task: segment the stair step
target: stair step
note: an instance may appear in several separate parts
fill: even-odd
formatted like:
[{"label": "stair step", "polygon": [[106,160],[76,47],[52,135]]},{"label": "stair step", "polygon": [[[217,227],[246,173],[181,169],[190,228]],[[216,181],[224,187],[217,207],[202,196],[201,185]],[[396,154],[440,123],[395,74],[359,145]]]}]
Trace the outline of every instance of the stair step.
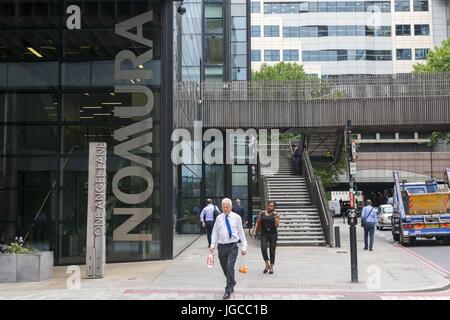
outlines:
[{"label": "stair step", "polygon": [[285,224],[281,225],[281,223],[278,229],[281,230],[289,230],[292,228],[296,228],[296,230],[301,231],[306,231],[304,230],[313,231],[318,231],[323,232],[322,228],[318,225],[303,225],[297,224],[290,226],[289,224]]},{"label": "stair step", "polygon": [[282,235],[284,236],[280,237],[280,240],[325,240],[324,236],[320,236],[310,235],[312,236],[304,235],[298,235],[300,236],[292,235]]},{"label": "stair step", "polygon": [[279,235],[280,233],[285,234],[316,234],[323,235],[323,231],[321,229],[317,228],[311,230],[305,229],[292,229],[286,228],[288,229],[279,229],[278,231]]},{"label": "stair step", "polygon": [[288,221],[284,220],[285,221],[280,221],[280,223],[288,223],[286,222],[292,223],[296,223],[313,224],[321,224],[320,220],[319,219],[315,220],[311,219],[302,218],[300,219],[292,219]]},{"label": "stair step", "polygon": [[285,195],[277,194],[278,195],[269,194],[269,198],[270,197],[274,199],[284,200],[287,199],[310,199],[309,194],[305,194],[307,193],[303,194],[298,194],[294,196],[289,195]]},{"label": "stair step", "polygon": [[318,212],[316,207],[314,206],[305,206],[307,207],[290,208],[282,209],[282,210],[277,208],[277,212],[312,212]]},{"label": "stair step", "polygon": [[277,243],[278,246],[303,246],[320,245],[324,245],[326,244],[324,240],[290,240],[278,240]]}]

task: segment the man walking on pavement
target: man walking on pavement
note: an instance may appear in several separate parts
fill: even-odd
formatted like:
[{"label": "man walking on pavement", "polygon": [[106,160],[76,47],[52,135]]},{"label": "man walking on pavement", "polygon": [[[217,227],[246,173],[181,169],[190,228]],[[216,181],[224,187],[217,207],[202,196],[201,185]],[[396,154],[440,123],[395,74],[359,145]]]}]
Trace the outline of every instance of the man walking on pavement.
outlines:
[{"label": "man walking on pavement", "polygon": [[236,204],[233,208],[234,212],[238,214],[241,217],[244,228],[247,224],[246,218],[245,209],[242,205],[241,207],[241,200],[238,198],[235,200]]},{"label": "man walking on pavement", "polygon": [[[377,220],[377,211],[372,207],[372,203],[371,200],[367,200],[366,205],[363,209],[361,214],[361,218],[364,229],[364,250],[368,250],[373,251],[373,247],[375,228]],[[370,236],[370,243],[368,240],[369,234]]]},{"label": "man walking on pavement", "polygon": [[209,250],[210,254],[214,254],[214,248],[217,246],[220,263],[221,267],[226,278],[226,285],[223,299],[229,299],[231,294],[234,292],[234,286],[236,285],[235,276],[235,265],[238,253],[238,246],[237,242],[240,240],[242,245],[241,252],[242,256],[246,254],[247,243],[242,223],[241,217],[237,214],[231,211],[232,207],[232,201],[226,197],[222,202],[223,213],[219,215],[216,219],[212,233],[212,238]]},{"label": "man walking on pavement", "polygon": [[201,211],[200,218],[200,223],[201,221],[203,227],[205,228],[206,226],[207,233],[208,247],[210,247],[211,243],[211,236],[214,224],[215,219],[220,213],[220,211],[217,206],[213,205],[212,200],[213,199],[207,199],[207,206]]}]

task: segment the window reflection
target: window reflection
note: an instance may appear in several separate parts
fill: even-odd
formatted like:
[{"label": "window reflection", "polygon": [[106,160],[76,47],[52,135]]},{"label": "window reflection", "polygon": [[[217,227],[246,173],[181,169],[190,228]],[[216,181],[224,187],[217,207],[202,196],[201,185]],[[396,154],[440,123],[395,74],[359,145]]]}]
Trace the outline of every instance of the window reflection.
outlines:
[{"label": "window reflection", "polygon": [[[138,116],[127,118],[119,118],[114,116],[114,107],[141,106],[147,104],[147,99],[145,95],[140,93],[132,93],[96,92],[88,91],[87,92],[71,93],[64,93],[63,113],[62,120],[67,122],[80,121],[86,123],[111,122],[138,121],[149,118],[149,115],[143,116]],[[153,120],[160,120],[160,92],[152,90],[155,102],[151,114]]]},{"label": "window reflection", "polygon": [[0,121],[11,122],[39,122],[56,121],[59,105],[56,94],[42,93],[10,93],[12,94],[0,95]]},{"label": "window reflection", "polygon": [[46,59],[56,59],[58,56],[58,50],[57,31],[47,30],[29,30],[25,31],[0,31],[0,46],[1,44],[0,57],[3,60],[37,60],[45,58]]}]

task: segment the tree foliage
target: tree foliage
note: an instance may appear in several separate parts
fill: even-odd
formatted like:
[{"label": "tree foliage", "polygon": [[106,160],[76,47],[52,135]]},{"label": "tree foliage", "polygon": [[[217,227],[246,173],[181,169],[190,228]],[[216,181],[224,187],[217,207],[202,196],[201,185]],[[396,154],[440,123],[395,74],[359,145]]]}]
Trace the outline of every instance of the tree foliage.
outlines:
[{"label": "tree foliage", "polygon": [[429,146],[433,146],[437,144],[439,142],[443,142],[449,144],[450,144],[450,132],[432,132],[434,133],[430,136],[430,140],[428,144]]},{"label": "tree foliage", "polygon": [[274,65],[269,65],[265,63],[261,66],[260,70],[252,72],[252,80],[306,80],[307,76],[302,65],[295,63],[290,63],[280,62]]},{"label": "tree foliage", "polygon": [[441,47],[437,47],[430,50],[424,63],[418,63],[413,66],[413,70],[415,73],[434,72],[441,72],[450,71],[450,37],[441,43]]},{"label": "tree foliage", "polygon": [[[423,64],[417,64],[413,66],[415,73],[430,73],[443,72],[450,71],[450,37],[441,43],[441,47],[437,47],[429,52],[427,56],[426,62]],[[434,132],[430,137],[429,146],[433,146],[441,141],[446,143],[450,143],[450,132]]]},{"label": "tree foliage", "polygon": [[314,174],[319,177],[321,181],[324,188],[329,190],[339,184],[339,175],[346,172],[347,165],[345,147],[343,145],[340,158],[337,163],[332,163],[327,166],[320,166],[314,169]]}]

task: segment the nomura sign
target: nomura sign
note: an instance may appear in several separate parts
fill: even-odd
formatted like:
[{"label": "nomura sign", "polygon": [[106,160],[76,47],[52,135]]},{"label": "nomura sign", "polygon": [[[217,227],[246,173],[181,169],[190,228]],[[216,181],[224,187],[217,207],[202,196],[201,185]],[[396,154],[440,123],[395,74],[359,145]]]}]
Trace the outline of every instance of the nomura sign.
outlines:
[{"label": "nomura sign", "polygon": [[[140,205],[139,208],[117,207],[113,208],[113,214],[131,216],[113,231],[113,241],[152,241],[152,234],[148,233],[131,234],[132,230],[152,215],[152,208],[145,206],[145,202],[152,196],[154,187],[154,180],[151,172],[153,167],[150,157],[153,151],[152,144],[153,118],[152,113],[154,106],[154,96],[152,90],[147,86],[139,84],[139,81],[153,79],[153,71],[145,69],[145,64],[153,60],[153,41],[143,36],[143,25],[153,21],[153,10],[149,11],[117,24],[115,28],[115,34],[138,43],[140,49],[145,45],[146,51],[139,55],[129,50],[122,50],[116,55],[114,71],[115,79],[115,93],[145,94],[145,104],[138,106],[115,106],[113,115],[118,118],[136,118],[143,119],[114,131],[114,139],[117,143],[114,147],[114,155],[127,160],[131,161],[131,165],[122,168],[115,173],[112,182],[112,190],[115,197],[125,205]],[[119,183],[123,178],[134,177],[146,180],[146,189],[139,193],[128,193],[122,189]]]}]

